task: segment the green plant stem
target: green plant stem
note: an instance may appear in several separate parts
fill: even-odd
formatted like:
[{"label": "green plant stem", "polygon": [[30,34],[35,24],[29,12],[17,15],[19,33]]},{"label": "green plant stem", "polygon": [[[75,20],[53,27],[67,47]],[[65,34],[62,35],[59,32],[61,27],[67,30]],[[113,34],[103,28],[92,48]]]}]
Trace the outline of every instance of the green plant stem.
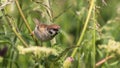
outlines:
[{"label": "green plant stem", "polygon": [[11,22],[9,17],[6,17],[9,23],[12,27],[12,29],[15,34],[24,45],[26,47],[28,47],[27,43],[25,42],[21,36],[17,31],[15,27]]},{"label": "green plant stem", "polygon": [[80,46],[75,47],[77,46],[72,46],[65,49],[65,50],[60,53],[58,57],[53,60],[55,63],[57,61],[62,57],[69,51],[74,48],[78,48]]},{"label": "green plant stem", "polygon": [[13,21],[7,16],[5,16],[5,13],[3,9],[2,12],[5,17],[5,18],[7,21],[9,25],[12,29],[15,34],[23,44],[25,47],[28,47],[27,43],[26,43],[17,31],[15,27],[12,23]]},{"label": "green plant stem", "polygon": [[68,7],[64,10],[58,14],[58,15],[53,18],[53,22],[65,13],[73,6],[70,6]]},{"label": "green plant stem", "polygon": [[[44,0],[44,5],[43,6],[45,7],[46,11],[46,13],[45,11],[47,21],[51,24],[53,20],[52,12],[50,4],[50,1],[48,0]],[[56,38],[54,38],[49,42],[51,42],[51,46],[52,45],[56,44]]]},{"label": "green plant stem", "polygon": [[[21,16],[24,21],[24,22],[30,33],[30,35],[32,32],[32,31],[24,15],[21,8],[20,7],[18,0],[15,0],[15,2],[19,11]],[[33,40],[37,43],[35,44],[38,44],[37,39],[32,35],[31,35],[32,36]]]},{"label": "green plant stem", "polygon": [[[80,46],[82,40],[85,32],[90,18],[92,11],[94,3],[94,0],[91,0],[90,3],[91,3],[90,6],[87,17],[85,23],[85,24],[80,37],[79,38],[78,42],[77,42],[76,46]],[[74,57],[78,49],[79,48],[75,48],[71,55],[71,57]]]},{"label": "green plant stem", "polygon": [[94,7],[93,10],[94,8],[93,13],[93,28],[94,26],[93,35],[93,39],[92,40],[93,44],[92,48],[93,46],[92,53],[93,64],[93,68],[95,68],[95,64],[96,62],[95,61],[96,57],[95,59],[96,54],[96,50],[95,47],[96,49],[95,45],[96,35],[96,22],[95,9],[95,3],[93,7]]},{"label": "green plant stem", "polygon": [[52,12],[50,5],[50,1],[48,0],[44,0],[45,7],[48,15],[49,15],[48,18],[49,21],[52,21],[52,16],[53,18],[52,14],[51,10]]},{"label": "green plant stem", "polygon": [[27,26],[28,29],[31,34],[32,32],[32,31],[24,15],[21,8],[20,7],[19,2],[18,4],[18,0],[15,0],[15,2],[20,13],[20,14],[24,21],[26,26]]},{"label": "green plant stem", "polygon": [[19,33],[18,33],[14,27],[12,29],[16,35],[24,45],[26,47],[28,47],[27,43],[23,40]]}]

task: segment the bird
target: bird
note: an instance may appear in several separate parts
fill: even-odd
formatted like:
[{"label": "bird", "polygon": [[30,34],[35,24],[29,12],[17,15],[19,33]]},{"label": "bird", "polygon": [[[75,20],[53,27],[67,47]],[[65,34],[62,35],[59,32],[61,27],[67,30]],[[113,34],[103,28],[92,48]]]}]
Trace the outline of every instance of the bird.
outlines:
[{"label": "bird", "polygon": [[39,20],[35,18],[34,20],[33,18],[34,23],[36,24],[35,28],[32,33],[33,34],[41,41],[43,42],[51,40],[59,33],[60,27],[59,25],[55,24],[50,24],[50,25],[39,22]]}]

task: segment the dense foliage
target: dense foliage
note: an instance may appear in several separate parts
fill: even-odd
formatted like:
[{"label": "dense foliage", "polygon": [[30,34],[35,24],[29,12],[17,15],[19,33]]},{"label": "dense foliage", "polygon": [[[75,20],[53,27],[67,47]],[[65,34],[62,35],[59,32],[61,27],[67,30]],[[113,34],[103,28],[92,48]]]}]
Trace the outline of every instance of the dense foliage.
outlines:
[{"label": "dense foliage", "polygon": [[[0,0],[0,53],[0,68],[119,68],[120,66],[120,49],[119,51],[120,45],[120,0]],[[49,41],[43,42],[41,42],[38,38],[31,34],[35,27],[35,22],[32,20],[35,18],[39,19],[40,22],[47,24],[56,24],[60,25],[60,30],[57,36],[53,39]]]}]

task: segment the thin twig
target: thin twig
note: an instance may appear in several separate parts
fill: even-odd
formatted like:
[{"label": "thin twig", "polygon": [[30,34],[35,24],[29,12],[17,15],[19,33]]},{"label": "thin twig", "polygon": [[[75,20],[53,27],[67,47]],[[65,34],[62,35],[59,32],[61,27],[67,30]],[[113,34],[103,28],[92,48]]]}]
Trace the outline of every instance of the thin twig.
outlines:
[{"label": "thin twig", "polygon": [[115,56],[111,55],[111,56],[107,56],[107,57],[98,62],[97,62],[95,66],[97,67],[104,63]]},{"label": "thin twig", "polygon": [[[21,16],[24,21],[24,22],[30,33],[31,34],[32,32],[32,31],[29,24],[28,23],[25,17],[19,4],[18,0],[15,0],[15,2],[19,11]],[[31,35],[32,37],[34,41],[35,39],[36,44],[38,44],[37,39],[32,35]]]},{"label": "thin twig", "polygon": [[12,24],[13,20],[11,20],[9,16],[6,16],[4,10],[2,10],[2,12],[5,17],[5,18],[7,21],[9,25],[12,29],[15,34],[23,44],[25,47],[28,47],[28,45],[23,39],[20,34],[21,33],[18,33],[14,25]]},{"label": "thin twig", "polygon": [[28,29],[31,34],[32,32],[32,31],[29,24],[28,23],[23,13],[21,8],[20,7],[19,2],[18,4],[18,0],[15,0],[15,2],[20,13],[20,14],[24,21],[26,26],[27,26]]},{"label": "thin twig", "polygon": [[60,53],[58,57],[53,61],[55,61],[59,60],[62,56],[72,49],[80,46],[72,46],[65,49],[65,50]]},{"label": "thin twig", "polygon": [[53,22],[59,17],[71,8],[73,6],[70,6],[64,10],[56,16],[53,18]]},{"label": "thin twig", "polygon": [[[85,33],[87,26],[89,22],[89,21],[92,11],[94,4],[95,0],[91,0],[90,2],[91,2],[90,6],[87,17],[85,23],[85,24],[80,37],[79,38],[78,42],[77,42],[76,46],[80,46],[81,43]],[[71,57],[74,57],[78,49],[79,48],[75,48],[71,55]]]}]

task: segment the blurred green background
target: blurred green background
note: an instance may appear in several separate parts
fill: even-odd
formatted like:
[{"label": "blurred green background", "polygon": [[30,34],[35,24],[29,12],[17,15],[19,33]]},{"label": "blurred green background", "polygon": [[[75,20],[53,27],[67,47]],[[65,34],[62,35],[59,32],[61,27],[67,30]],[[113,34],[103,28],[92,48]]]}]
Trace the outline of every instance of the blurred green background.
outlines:
[{"label": "blurred green background", "polygon": [[[86,20],[92,0],[0,0],[0,53],[0,68],[114,68],[119,68],[120,66],[120,57],[119,59],[120,53],[119,49],[120,47],[120,0],[93,0],[94,2],[94,6],[91,12],[90,19],[89,19],[87,27],[82,40],[79,46],[80,47],[75,47],[79,41],[78,41],[81,36]],[[30,35],[31,33],[25,23],[25,19],[27,21],[28,25],[32,31],[33,31],[35,27],[35,23],[33,21],[34,17],[35,18],[39,19],[40,22],[47,24],[57,24],[61,27],[60,30],[59,34],[51,41],[43,42],[42,46],[38,52],[34,51],[35,50],[30,48],[33,46],[40,46],[41,44],[40,40],[37,39],[37,44],[33,37]],[[75,49],[76,48],[78,48],[76,54],[71,57],[75,60],[73,61],[67,61],[66,57],[67,58],[72,56],[71,55]],[[24,52],[24,51],[26,47],[24,47],[25,43],[28,45],[27,47],[29,50],[24,53],[26,54],[21,54],[20,51]],[[97,65],[98,62],[102,62],[102,63]],[[20,50],[19,46],[23,47]],[[18,10],[18,6],[19,4],[20,8]],[[24,17],[21,16],[22,12]],[[20,14],[20,9],[22,10]],[[22,38],[22,42],[20,38]],[[104,62],[101,61],[103,60]]]}]

